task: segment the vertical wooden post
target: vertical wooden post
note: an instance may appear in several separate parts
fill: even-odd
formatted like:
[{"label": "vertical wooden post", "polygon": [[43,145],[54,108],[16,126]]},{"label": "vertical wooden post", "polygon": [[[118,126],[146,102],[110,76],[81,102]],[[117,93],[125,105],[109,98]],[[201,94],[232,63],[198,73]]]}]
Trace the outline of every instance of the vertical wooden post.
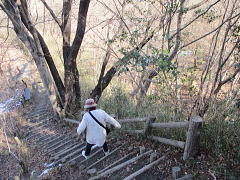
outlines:
[{"label": "vertical wooden post", "polygon": [[143,146],[142,146],[139,148],[140,154],[144,154],[142,153],[146,152],[146,148]]},{"label": "vertical wooden post", "polygon": [[188,158],[193,155],[197,152],[199,146],[200,134],[200,129],[202,125],[202,121],[203,121],[201,117],[199,116],[194,116],[190,118],[188,131],[187,133],[187,137],[184,151],[183,160],[189,159]]},{"label": "vertical wooden post", "polygon": [[146,137],[147,136],[150,134],[151,134],[152,126],[151,128],[151,123],[155,122],[156,118],[157,117],[149,117],[149,118],[146,122],[144,129],[144,133]]},{"label": "vertical wooden post", "polygon": [[158,153],[155,152],[151,153],[150,158],[150,163],[154,162],[157,158],[157,154]]},{"label": "vertical wooden post", "polygon": [[172,167],[172,178],[175,180],[181,176],[181,168],[178,166],[174,166],[176,167]]}]

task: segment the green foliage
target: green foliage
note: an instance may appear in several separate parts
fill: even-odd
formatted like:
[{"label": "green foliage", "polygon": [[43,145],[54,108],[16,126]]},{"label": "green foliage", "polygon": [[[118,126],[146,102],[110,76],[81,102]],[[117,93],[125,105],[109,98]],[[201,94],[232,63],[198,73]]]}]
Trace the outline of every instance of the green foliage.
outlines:
[{"label": "green foliage", "polygon": [[152,53],[152,57],[151,57],[156,64],[159,69],[165,72],[171,72],[174,74],[178,73],[176,71],[176,66],[170,61],[169,60],[169,53],[166,49],[160,50],[156,49],[158,48],[152,47],[151,46]]},{"label": "green foliage", "polygon": [[157,69],[161,71],[167,72],[171,72],[174,75],[176,75],[180,72],[177,72],[177,69],[175,64],[168,60],[169,58],[169,53],[166,49],[160,50],[154,47],[151,47],[150,50],[151,50],[151,54],[149,55],[147,55],[137,50],[133,51],[129,54],[129,49],[125,48],[121,48],[120,51],[126,58],[127,59],[123,59],[123,61],[124,67],[121,69],[119,69],[119,74],[129,71],[129,69],[139,72],[145,71],[148,66],[152,65],[156,66]]},{"label": "green foliage", "polygon": [[[124,89],[124,87],[112,87],[111,91],[105,93],[99,101],[98,106],[103,109],[107,112],[111,114],[116,114],[119,119],[130,118],[144,117],[155,116],[157,117],[157,122],[163,122],[176,121],[176,112],[174,107],[169,102],[162,100],[165,98],[156,93],[152,94],[146,97],[146,98],[141,104],[137,104],[134,99],[132,99]],[[155,135],[160,135],[164,137],[173,138],[180,140],[183,140],[185,137],[185,132],[181,130],[173,130],[171,129],[169,130],[166,129],[160,132],[154,132]],[[144,123],[128,123],[122,128],[133,129],[143,129]],[[177,117],[183,118],[182,114]]]},{"label": "green foliage", "polygon": [[234,38],[240,37],[240,25],[237,25],[237,24],[233,26],[231,30],[232,30],[232,34]]},{"label": "green foliage", "polygon": [[199,9],[195,11],[195,13],[196,15],[203,14],[202,17],[202,18],[207,20],[208,23],[211,23],[222,16],[219,15],[218,16],[214,10],[207,11],[209,12],[203,13],[207,10],[205,9]]},{"label": "green foliage", "polygon": [[170,13],[174,13],[178,8],[180,4],[178,3],[180,2],[172,1],[168,3],[165,5],[165,7]]},{"label": "green foliage", "polygon": [[197,15],[201,14],[205,12],[205,10],[201,8],[200,8],[196,10],[195,13]]},{"label": "green foliage", "polygon": [[164,122],[173,121],[173,119],[176,119],[175,116],[174,108],[171,104],[164,100],[166,98],[165,97],[158,94],[159,93],[154,93],[150,95],[149,94],[141,104],[137,104],[137,103],[134,99],[130,97],[129,93],[124,90],[126,88],[117,86],[119,87],[113,86],[109,92],[105,92],[99,102],[99,106],[107,111],[107,112],[115,114],[119,117],[121,118],[132,117],[141,117],[152,116],[154,115],[158,117],[158,121]]},{"label": "green foliage", "polygon": [[122,31],[122,33],[117,37],[120,41],[121,42],[127,39],[128,37],[128,33],[126,31]]}]

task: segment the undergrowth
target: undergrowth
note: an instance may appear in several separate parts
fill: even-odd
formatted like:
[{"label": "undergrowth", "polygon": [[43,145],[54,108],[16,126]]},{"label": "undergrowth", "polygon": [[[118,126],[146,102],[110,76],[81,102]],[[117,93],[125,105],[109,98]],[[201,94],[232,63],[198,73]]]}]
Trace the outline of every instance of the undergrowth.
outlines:
[{"label": "undergrowth", "polygon": [[[214,102],[210,107],[204,118],[203,126],[201,132],[201,154],[204,154],[213,165],[211,168],[213,172],[215,172],[217,177],[225,177],[225,179],[233,179],[240,178],[240,128],[239,107],[236,107],[233,101],[222,100],[219,102]],[[141,117],[156,116],[157,118],[156,122],[184,121],[187,117],[180,111],[176,111],[175,106],[165,101],[160,97],[156,95],[151,95],[146,97],[142,104],[139,105],[136,100],[132,98],[121,88],[114,88],[104,95],[99,103],[100,108],[104,109],[106,112],[116,114],[119,119]],[[169,129],[165,128],[160,130],[153,130],[152,134],[162,137],[184,141],[186,140],[186,129]],[[142,129],[145,124],[137,123],[129,123],[129,125],[125,125],[124,128],[135,129]]]},{"label": "undergrowth", "polygon": [[212,105],[206,115],[205,119],[201,133],[201,142],[202,148],[207,152],[205,152],[211,160],[215,162],[214,170],[219,176],[226,177],[226,179],[239,179],[240,177],[240,120],[239,116],[240,114],[239,109],[234,102],[225,101],[221,101],[216,103]]}]

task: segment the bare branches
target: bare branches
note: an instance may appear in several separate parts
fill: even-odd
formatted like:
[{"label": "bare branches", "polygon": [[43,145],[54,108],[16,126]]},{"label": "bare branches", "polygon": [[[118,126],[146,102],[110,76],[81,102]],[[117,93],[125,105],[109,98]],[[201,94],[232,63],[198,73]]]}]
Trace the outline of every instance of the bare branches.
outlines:
[{"label": "bare branches", "polygon": [[92,91],[90,95],[91,97],[95,98],[96,101],[98,101],[103,91],[109,84],[116,73],[119,67],[120,69],[126,62],[132,58],[132,54],[134,51],[138,51],[142,49],[153,37],[155,33],[155,31],[151,31],[153,32],[149,35],[145,35],[145,38],[137,45],[125,55],[114,64],[107,72],[102,79],[103,84],[97,84],[93,90]]},{"label": "bare branches", "polygon": [[[224,85],[234,80],[237,75],[239,74],[240,70],[239,65],[235,59],[234,53],[236,52],[240,42],[239,37],[234,37],[232,34],[233,27],[239,22],[240,15],[236,9],[239,8],[234,2],[226,1],[224,4],[224,12],[222,16],[222,20],[218,26],[214,29],[215,33],[212,38],[211,47],[209,51],[209,57],[205,67],[202,73],[200,87],[198,92],[198,96],[193,107],[202,117],[206,112],[211,102],[216,99],[218,94]],[[233,71],[232,64],[235,64],[235,67]],[[228,63],[231,59],[233,62]],[[229,74],[227,78],[227,74]]]},{"label": "bare branches", "polygon": [[204,38],[208,36],[216,31],[220,28],[225,24],[233,19],[234,19],[240,16],[240,13],[239,13],[235,15],[234,16],[227,19],[221,23],[221,24],[211,31],[196,39],[188,43],[183,45],[183,46],[180,47],[181,49],[186,47]]},{"label": "bare branches", "polygon": [[[212,9],[212,7],[219,3],[221,0],[217,0],[217,1],[210,5],[205,11],[201,13],[193,19],[184,25],[182,25],[184,26],[180,28],[179,31],[182,31],[183,30],[193,23],[197,21],[196,20],[203,16],[205,14],[211,9]],[[171,36],[171,40],[175,35],[176,37],[176,35],[178,31]]]},{"label": "bare branches", "polygon": [[233,81],[234,79],[238,74],[239,72],[240,74],[240,69],[238,66],[237,68],[233,74],[224,80],[223,80],[219,82],[217,87],[215,89],[213,93],[214,94],[216,94],[221,90],[222,86],[229,82]]},{"label": "bare branches", "polygon": [[59,20],[58,18],[48,4],[47,4],[45,0],[41,0],[41,1],[47,9],[53,18],[60,28],[61,30],[62,28],[62,24]]},{"label": "bare branches", "polygon": [[[117,10],[117,13],[104,3],[103,2],[98,0],[99,3],[101,4],[107,9],[111,12],[118,18],[119,18],[121,22],[125,27],[130,35],[131,34],[132,34],[131,30],[130,29],[122,16],[120,10],[119,11],[115,1],[113,1],[115,6]],[[123,5],[122,5],[123,7],[125,6]]]},{"label": "bare branches", "polygon": [[198,3],[188,7],[186,7],[186,10],[189,11],[197,8],[203,5],[204,4],[210,0],[202,0],[202,1]]}]

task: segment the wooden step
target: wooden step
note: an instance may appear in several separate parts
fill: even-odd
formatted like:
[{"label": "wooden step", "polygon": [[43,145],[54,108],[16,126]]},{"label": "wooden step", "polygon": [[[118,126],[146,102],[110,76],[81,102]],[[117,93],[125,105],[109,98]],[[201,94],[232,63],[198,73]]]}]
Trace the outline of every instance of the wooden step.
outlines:
[{"label": "wooden step", "polygon": [[85,147],[84,144],[86,143],[81,143],[83,144],[78,144],[71,147],[72,148],[65,149],[56,154],[55,156],[50,159],[51,160],[56,160],[64,156],[65,154],[70,153],[74,151],[83,147]]},{"label": "wooden step", "polygon": [[100,175],[98,171],[98,175],[91,178],[88,180],[93,180],[105,177],[110,174],[115,173],[117,171],[118,171],[132,163],[133,163],[140,159],[145,157],[146,156],[147,156],[152,152],[154,151],[150,150],[146,152],[124,162],[109,169],[104,171],[105,172],[101,172]]},{"label": "wooden step", "polygon": [[57,153],[62,150],[69,146],[70,145],[77,144],[77,142],[74,142],[71,138],[70,140],[66,142],[61,144],[58,146],[57,146],[54,148],[47,151],[48,154],[52,154]]},{"label": "wooden step", "polygon": [[116,148],[107,155],[104,156],[97,161],[96,161],[92,163],[88,163],[88,165],[87,165],[85,170],[87,170],[96,166],[100,163],[104,161],[104,160],[108,160],[106,159],[108,158],[112,155],[117,153],[115,152],[117,152],[126,144],[122,144],[124,145],[121,145]]},{"label": "wooden step", "polygon": [[55,137],[47,140],[43,141],[40,143],[43,148],[46,148],[50,146],[59,140],[64,139],[62,138],[66,137],[66,135],[59,135]]},{"label": "wooden step", "polygon": [[66,136],[67,137],[65,137],[59,141],[57,141],[50,146],[48,147],[45,148],[47,149],[44,149],[44,152],[48,152],[49,150],[53,149],[58,146],[64,143],[69,140],[70,140],[70,138]]},{"label": "wooden step", "polygon": [[142,177],[142,174],[147,171],[154,166],[158,165],[160,162],[164,160],[169,153],[166,153],[166,154],[152,162],[150,160],[150,163],[138,170],[128,176],[123,179],[126,180],[131,180],[137,178],[135,179],[140,179],[139,175],[140,177],[141,175],[141,179],[145,179],[145,178],[149,177],[149,173],[146,174],[146,177]]}]

